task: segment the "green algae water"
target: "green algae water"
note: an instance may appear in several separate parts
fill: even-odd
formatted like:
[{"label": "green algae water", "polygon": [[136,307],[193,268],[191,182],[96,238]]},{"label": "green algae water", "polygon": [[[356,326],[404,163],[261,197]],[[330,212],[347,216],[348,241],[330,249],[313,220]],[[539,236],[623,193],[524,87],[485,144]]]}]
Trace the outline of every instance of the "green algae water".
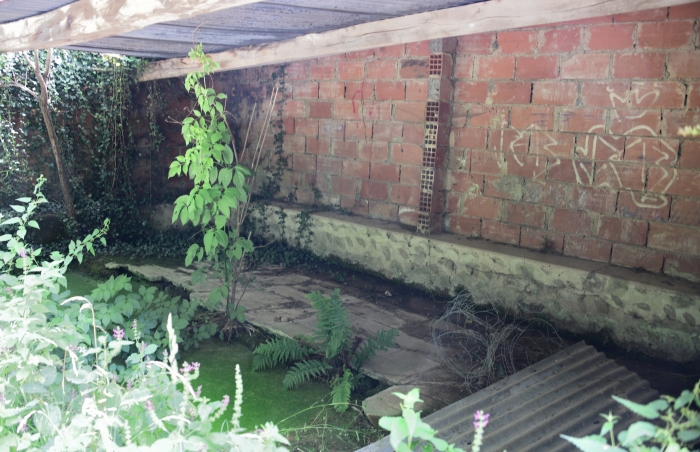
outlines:
[{"label": "green algae water", "polygon": [[[228,410],[217,422],[213,429],[218,430],[231,419],[233,402],[235,391],[235,365],[239,363],[243,380],[243,398],[241,426],[248,430],[252,429],[267,422],[273,422],[281,428],[293,428],[300,427],[311,421],[322,412],[321,408],[312,407],[330,403],[330,390],[327,385],[315,382],[307,383],[296,389],[288,391],[282,390],[282,381],[286,373],[286,368],[279,366],[273,369],[256,372],[252,371],[253,353],[245,346],[237,342],[228,343],[215,339],[201,342],[199,348],[193,348],[182,352],[179,361],[197,362],[201,364],[199,378],[192,382],[194,387],[202,386],[202,395],[212,400],[221,400],[224,395],[230,395],[231,401]],[[66,273],[67,284],[72,296],[87,296],[96,288],[100,281],[75,271]]]},{"label": "green algae water", "polygon": [[307,423],[320,413],[323,409],[310,407],[330,403],[330,390],[327,385],[315,382],[307,383],[293,390],[282,390],[282,381],[288,369],[281,366],[268,370],[252,372],[253,353],[242,344],[233,342],[229,344],[217,339],[212,339],[201,343],[199,349],[191,349],[182,353],[181,360],[201,363],[199,378],[193,382],[194,388],[202,384],[202,395],[212,400],[221,400],[225,394],[231,397],[230,407],[214,427],[217,431],[224,422],[230,421],[235,391],[235,365],[239,363],[243,382],[243,397],[241,426],[249,430],[266,422],[273,422],[281,428],[291,428],[300,427]]}]

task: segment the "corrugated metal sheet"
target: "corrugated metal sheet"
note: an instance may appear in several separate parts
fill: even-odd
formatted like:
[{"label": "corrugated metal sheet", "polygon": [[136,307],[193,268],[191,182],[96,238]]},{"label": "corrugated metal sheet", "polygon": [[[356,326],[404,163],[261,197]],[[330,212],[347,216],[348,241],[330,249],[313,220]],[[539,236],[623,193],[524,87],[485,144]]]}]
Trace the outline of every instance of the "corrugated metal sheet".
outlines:
[{"label": "corrugated metal sheet", "polygon": [[[280,41],[302,35],[327,31],[379,20],[479,2],[484,0],[276,0],[229,9],[184,20],[157,24],[119,36],[96,40],[69,47],[73,49],[160,58],[185,57],[195,41],[203,43],[204,51],[216,52],[244,46]],[[76,0],[0,0],[0,23],[40,14],[57,8]]]},{"label": "corrugated metal sheet", "polygon": [[[599,432],[602,424],[600,413],[612,412],[622,417],[615,431],[627,428],[636,418],[610,397],[614,395],[640,403],[647,403],[658,398],[658,392],[650,388],[649,383],[634,373],[620,366],[582,341],[548,358],[426,417],[425,421],[438,431],[438,436],[464,449],[469,450],[474,431],[473,416],[478,409],[490,414],[489,423],[485,430],[483,452],[500,452],[504,450],[523,452],[556,451],[573,451],[577,449],[559,437],[560,434],[580,437]],[[387,437],[365,448],[357,452],[388,452],[392,450]]]}]

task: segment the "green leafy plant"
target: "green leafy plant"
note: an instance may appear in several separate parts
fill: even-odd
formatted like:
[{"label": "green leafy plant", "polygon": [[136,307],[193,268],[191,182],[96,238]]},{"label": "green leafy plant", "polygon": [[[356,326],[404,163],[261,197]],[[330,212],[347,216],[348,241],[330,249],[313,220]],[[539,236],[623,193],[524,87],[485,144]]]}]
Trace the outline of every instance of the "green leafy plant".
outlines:
[{"label": "green leafy plant", "polygon": [[700,417],[698,411],[692,407],[700,407],[700,382],[698,382],[692,391],[684,390],[678,398],[667,396],[644,405],[635,403],[615,396],[613,398],[629,410],[645,419],[634,423],[626,430],[619,433],[616,440],[614,433],[614,427],[620,418],[610,413],[601,415],[605,420],[599,435],[592,435],[582,438],[578,438],[562,435],[560,436],[585,452],[596,452],[600,451],[617,452],[689,452],[697,447],[700,439]]},{"label": "green leafy plant", "polygon": [[[289,444],[275,426],[269,423],[255,433],[244,433],[240,427],[242,383],[236,368],[236,393],[230,431],[212,432],[212,423],[224,414],[230,397],[212,403],[191,386],[200,372],[196,363],[177,364],[178,346],[172,314],[165,320],[170,349],[162,361],[149,359],[158,346],[144,342],[136,328],[132,333],[133,341],[125,340],[125,331],[118,326],[111,335],[98,325],[93,303],[82,297],[65,298],[60,292],[65,283],[65,272],[69,263],[80,258],[85,249],[92,252],[95,240],[101,240],[106,232],[106,226],[83,239],[75,241],[66,255],[53,251],[50,259],[39,262],[23,240],[27,226],[34,227],[29,216],[44,199],[37,187],[34,199],[19,199],[24,211],[17,221],[13,218],[7,221],[18,225],[15,235],[0,237],[5,249],[1,252],[0,283],[0,430],[0,450],[43,450],[66,451],[103,450],[220,450],[283,451],[277,444]],[[78,302],[81,312],[89,312],[91,320],[90,335],[78,329],[68,316],[61,316],[60,306]],[[123,361],[129,371],[122,373],[113,367],[115,357],[132,346],[134,351]]]},{"label": "green leafy plant", "polygon": [[[420,398],[420,392],[418,388],[414,388],[407,394],[395,392],[393,394],[403,400],[401,404],[402,416],[393,417],[385,416],[379,419],[379,426],[390,431],[390,442],[393,449],[398,452],[412,452],[420,445],[423,452],[431,452],[435,450],[453,452],[466,452],[435,436],[437,432],[426,423],[421,420],[420,411],[415,411],[414,405],[419,402],[423,402]],[[483,431],[488,422],[488,415],[478,412],[475,416],[475,425],[476,429],[475,438],[472,444],[472,452],[478,452],[482,444]]]},{"label": "green leafy plant", "polygon": [[336,410],[343,411],[347,409],[352,391],[360,386],[363,376],[358,373],[360,366],[375,355],[379,351],[395,346],[394,339],[399,335],[396,329],[378,331],[375,337],[369,337],[360,347],[361,339],[353,337],[353,332],[340,296],[340,292],[337,288],[329,297],[325,297],[319,292],[310,293],[306,296],[312,300],[312,305],[317,311],[317,326],[311,338],[304,338],[299,342],[289,338],[274,338],[258,346],[254,351],[253,370],[263,370],[281,364],[293,363],[283,381],[283,388],[292,389],[312,379],[327,378],[332,390],[332,399]]},{"label": "green leafy plant", "polygon": [[[253,244],[248,237],[241,236],[241,228],[248,212],[252,187],[255,183],[255,173],[260,161],[265,134],[269,123],[276,97],[276,89],[272,94],[265,118],[260,138],[256,147],[247,153],[247,138],[242,148],[237,150],[234,144],[225,106],[226,94],[215,92],[207,78],[217,68],[217,63],[204,54],[200,45],[190,52],[190,59],[201,61],[202,69],[187,75],[184,87],[195,95],[197,105],[182,123],[182,134],[188,147],[185,155],[179,156],[170,166],[169,177],[188,176],[194,185],[189,194],[181,196],[176,200],[172,221],[180,220],[184,224],[191,222],[193,226],[200,228],[202,241],[191,245],[187,252],[185,263],[188,267],[194,262],[205,262],[206,268],[199,268],[193,275],[193,283],[202,282],[209,277],[216,277],[223,284],[211,292],[209,302],[214,304],[222,300],[228,323],[224,330],[231,330],[230,323],[236,321],[242,324],[245,320],[244,307],[239,305],[241,298],[236,299],[238,283],[248,284],[243,275],[243,261],[245,254],[253,251]],[[250,169],[243,165],[249,163]]]}]

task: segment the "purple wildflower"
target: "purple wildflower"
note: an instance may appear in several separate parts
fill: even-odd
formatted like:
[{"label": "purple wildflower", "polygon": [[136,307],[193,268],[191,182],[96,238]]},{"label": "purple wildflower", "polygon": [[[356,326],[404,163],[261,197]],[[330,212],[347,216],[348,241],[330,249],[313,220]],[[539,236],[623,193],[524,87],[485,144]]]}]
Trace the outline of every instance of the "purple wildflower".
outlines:
[{"label": "purple wildflower", "polygon": [[20,254],[20,257],[25,258],[27,257],[27,251],[24,249],[23,248],[21,252],[20,250],[19,256]]},{"label": "purple wildflower", "polygon": [[146,401],[145,408],[148,411],[154,411],[155,409],[153,402],[150,399]]},{"label": "purple wildflower", "polygon": [[196,390],[195,394],[198,398],[201,394],[202,386],[203,385],[200,385],[197,389],[197,392]]},{"label": "purple wildflower", "polygon": [[223,398],[222,403],[224,408],[228,406],[230,399],[231,398],[227,395],[224,395]]},{"label": "purple wildflower", "polygon": [[476,411],[476,412],[474,416],[475,420],[474,425],[475,428],[485,428],[488,424],[489,414],[484,414],[484,412],[480,410]]},{"label": "purple wildflower", "polygon": [[124,337],[124,330],[117,326],[117,328],[113,330],[113,337],[117,340],[122,340]]}]

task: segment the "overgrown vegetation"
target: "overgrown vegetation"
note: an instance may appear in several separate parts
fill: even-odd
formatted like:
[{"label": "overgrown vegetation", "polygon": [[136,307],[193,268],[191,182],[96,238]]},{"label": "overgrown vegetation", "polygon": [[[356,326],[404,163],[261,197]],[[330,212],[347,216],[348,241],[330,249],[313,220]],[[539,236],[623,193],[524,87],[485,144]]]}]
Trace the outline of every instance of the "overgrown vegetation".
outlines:
[{"label": "overgrown vegetation", "polygon": [[[212,82],[206,78],[219,66],[203,53],[201,45],[189,53],[191,59],[201,61],[202,69],[187,75],[185,82],[186,91],[195,93],[197,106],[182,123],[182,134],[188,148],[185,155],[177,157],[170,167],[169,177],[187,175],[195,185],[188,194],[180,196],[176,201],[172,220],[199,226],[203,242],[191,244],[184,261],[188,267],[194,261],[207,263],[206,267],[200,267],[193,273],[193,283],[202,282],[207,278],[215,277],[223,284],[211,292],[209,300],[212,305],[222,300],[227,318],[242,324],[245,320],[245,307],[240,305],[241,297],[236,298],[238,282],[247,283],[243,275],[242,261],[245,254],[254,251],[250,237],[241,237],[241,229],[247,215],[256,170],[260,161],[265,132],[271,116],[276,94],[270,99],[261,135],[255,148],[249,151],[246,138],[242,148],[236,149],[226,114],[225,105],[226,95],[211,88]],[[244,167],[247,158],[252,169]],[[227,325],[224,330],[231,330],[231,326]]]},{"label": "overgrown vegetation", "polygon": [[331,386],[333,403],[337,411],[346,411],[352,391],[360,387],[364,377],[358,371],[362,364],[376,355],[377,351],[383,351],[395,345],[394,340],[398,335],[398,331],[394,329],[378,331],[375,337],[370,336],[363,344],[361,338],[353,337],[353,332],[340,296],[340,292],[337,288],[329,297],[324,297],[319,291],[306,296],[312,300],[312,305],[317,311],[317,322],[315,331],[311,337],[302,337],[299,341],[284,337],[271,339],[254,350],[253,370],[263,370],[282,364],[293,363],[283,381],[283,388],[292,389],[310,380],[324,378]]}]

